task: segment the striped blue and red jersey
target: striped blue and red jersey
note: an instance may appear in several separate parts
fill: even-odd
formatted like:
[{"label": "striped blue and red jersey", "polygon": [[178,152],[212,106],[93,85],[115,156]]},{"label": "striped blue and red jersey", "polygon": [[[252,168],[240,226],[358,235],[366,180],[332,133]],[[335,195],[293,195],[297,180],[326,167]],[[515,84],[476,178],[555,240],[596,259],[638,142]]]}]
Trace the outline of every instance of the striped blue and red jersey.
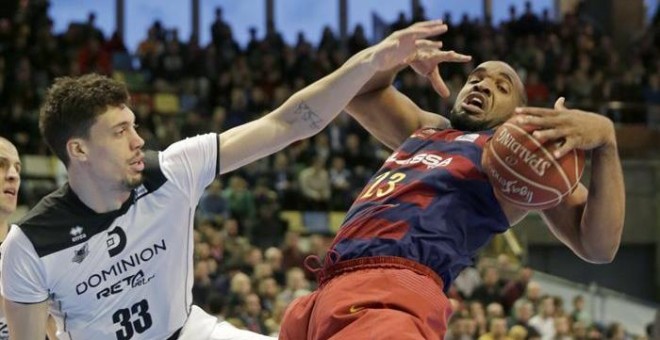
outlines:
[{"label": "striped blue and red jersey", "polygon": [[349,210],[345,220],[335,239],[332,249],[339,257],[339,261],[359,258],[381,256],[396,256],[416,261],[434,270],[442,279],[446,291],[461,270],[472,264],[477,251],[491,239],[494,234],[506,231],[509,224],[494,194],[481,165],[481,158],[484,146],[493,133],[489,131],[472,133],[453,130],[418,129],[387,159],[382,167],[371,179]]}]

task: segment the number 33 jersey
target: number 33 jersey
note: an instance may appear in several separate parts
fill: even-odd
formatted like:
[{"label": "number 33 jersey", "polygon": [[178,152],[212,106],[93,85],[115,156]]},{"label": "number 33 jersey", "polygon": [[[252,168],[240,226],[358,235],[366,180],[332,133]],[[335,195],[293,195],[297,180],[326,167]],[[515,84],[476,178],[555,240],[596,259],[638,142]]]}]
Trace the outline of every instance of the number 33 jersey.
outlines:
[{"label": "number 33 jersey", "polygon": [[24,303],[39,303],[49,300],[49,311],[57,322],[59,339],[166,339],[184,325],[192,304],[193,264],[193,218],[197,203],[206,186],[214,179],[218,170],[218,134],[208,134],[177,142],[162,152],[147,152],[145,160],[144,183],[132,191],[129,199],[116,211],[98,214],[83,204],[67,184],[43,199],[10,233],[2,246],[2,294],[8,300]]}]

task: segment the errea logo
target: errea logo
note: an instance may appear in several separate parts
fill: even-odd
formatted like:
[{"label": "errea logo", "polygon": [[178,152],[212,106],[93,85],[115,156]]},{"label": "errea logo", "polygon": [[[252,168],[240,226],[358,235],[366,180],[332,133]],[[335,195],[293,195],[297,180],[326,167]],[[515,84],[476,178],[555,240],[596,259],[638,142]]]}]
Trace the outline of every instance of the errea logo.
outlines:
[{"label": "errea logo", "polygon": [[76,242],[84,239],[87,237],[82,226],[78,225],[70,229],[70,234],[72,237],[72,242]]}]

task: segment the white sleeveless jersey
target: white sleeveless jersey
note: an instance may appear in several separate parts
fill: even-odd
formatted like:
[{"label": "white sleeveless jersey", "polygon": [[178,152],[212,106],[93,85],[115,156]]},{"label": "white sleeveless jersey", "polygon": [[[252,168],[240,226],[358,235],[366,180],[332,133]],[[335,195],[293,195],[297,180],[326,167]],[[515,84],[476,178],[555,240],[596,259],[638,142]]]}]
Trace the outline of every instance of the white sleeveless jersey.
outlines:
[{"label": "white sleeveless jersey", "polygon": [[218,134],[208,134],[177,142],[161,153],[147,152],[145,160],[144,184],[132,192],[130,198],[119,210],[101,214],[95,213],[80,201],[67,184],[42,200],[8,235],[2,246],[1,270],[2,294],[7,300],[25,303],[36,303],[49,300],[51,313],[56,320],[59,339],[167,339],[184,325],[192,304],[193,266],[193,221],[196,205],[205,188],[218,173]]}]

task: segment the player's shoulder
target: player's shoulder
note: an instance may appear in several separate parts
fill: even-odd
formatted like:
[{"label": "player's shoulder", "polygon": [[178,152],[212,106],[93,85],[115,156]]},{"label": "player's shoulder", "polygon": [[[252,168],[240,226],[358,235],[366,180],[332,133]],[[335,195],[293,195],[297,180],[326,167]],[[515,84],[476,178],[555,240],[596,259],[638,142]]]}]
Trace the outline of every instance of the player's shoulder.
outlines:
[{"label": "player's shoulder", "polygon": [[39,201],[37,205],[28,212],[25,217],[16,223],[16,227],[25,235],[40,257],[68,248],[87,241],[93,236],[107,229],[117,217],[126,213],[135,200],[135,193],[116,211],[102,214],[98,214],[84,204],[76,195],[67,183]]},{"label": "player's shoulder", "polygon": [[427,127],[423,127],[413,132],[412,138],[425,139],[447,142],[464,142],[471,143],[477,146],[482,146],[493,136],[493,131],[489,130],[473,132],[471,131],[463,131],[450,128]]},{"label": "player's shoulder", "polygon": [[163,171],[158,151],[148,150],[145,153],[145,160],[144,158],[145,167],[143,172],[144,178],[144,188],[147,194],[148,193],[155,191],[168,181]]}]

